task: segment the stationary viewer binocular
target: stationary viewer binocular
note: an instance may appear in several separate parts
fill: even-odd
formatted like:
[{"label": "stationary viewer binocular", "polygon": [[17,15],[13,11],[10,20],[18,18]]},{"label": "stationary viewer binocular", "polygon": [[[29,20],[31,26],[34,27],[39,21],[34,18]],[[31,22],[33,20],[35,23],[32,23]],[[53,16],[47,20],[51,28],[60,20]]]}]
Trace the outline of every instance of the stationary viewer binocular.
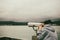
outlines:
[{"label": "stationary viewer binocular", "polygon": [[42,23],[30,22],[28,22],[28,26],[31,27],[37,27],[42,24]]}]

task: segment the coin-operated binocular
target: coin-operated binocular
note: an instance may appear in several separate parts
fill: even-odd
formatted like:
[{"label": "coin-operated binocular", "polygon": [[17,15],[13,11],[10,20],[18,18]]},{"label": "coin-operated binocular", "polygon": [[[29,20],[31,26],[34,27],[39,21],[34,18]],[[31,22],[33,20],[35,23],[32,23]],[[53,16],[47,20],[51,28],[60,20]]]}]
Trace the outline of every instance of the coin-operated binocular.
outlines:
[{"label": "coin-operated binocular", "polygon": [[31,27],[38,27],[41,23],[42,25],[42,23],[30,22],[28,22],[28,26]]},{"label": "coin-operated binocular", "polygon": [[32,22],[28,22],[28,27],[32,27],[35,32],[37,33],[37,27],[43,23]]},{"label": "coin-operated binocular", "polygon": [[32,35],[32,40],[37,40],[37,30],[39,25],[41,25],[41,23],[32,22],[28,22],[28,27],[32,27],[36,34],[33,36]]}]

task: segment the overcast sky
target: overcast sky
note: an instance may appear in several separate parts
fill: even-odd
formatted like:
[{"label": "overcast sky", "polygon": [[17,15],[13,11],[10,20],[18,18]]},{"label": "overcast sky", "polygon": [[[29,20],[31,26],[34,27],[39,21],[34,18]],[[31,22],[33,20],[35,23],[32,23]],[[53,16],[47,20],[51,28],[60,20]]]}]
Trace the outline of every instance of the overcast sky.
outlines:
[{"label": "overcast sky", "polygon": [[5,20],[18,21],[42,21],[48,19],[60,18],[60,0],[0,0],[0,20]]}]

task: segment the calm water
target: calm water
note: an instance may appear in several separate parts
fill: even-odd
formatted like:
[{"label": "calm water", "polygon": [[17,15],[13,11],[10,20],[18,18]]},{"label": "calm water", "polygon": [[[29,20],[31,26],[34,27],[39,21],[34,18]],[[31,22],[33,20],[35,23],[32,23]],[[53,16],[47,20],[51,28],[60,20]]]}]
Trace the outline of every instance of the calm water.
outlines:
[{"label": "calm water", "polygon": [[[36,34],[35,33],[32,28],[31,28],[27,26],[0,26],[0,37],[9,37],[16,38],[24,40],[32,40],[32,36]],[[51,26],[54,27],[58,34],[58,36],[59,40],[60,40],[60,26]]]},{"label": "calm water", "polygon": [[32,40],[32,36],[36,34],[35,33],[31,27],[25,26],[0,26],[0,37],[9,37],[16,38],[24,40]]},{"label": "calm water", "polygon": [[60,26],[54,26],[54,27],[57,32],[58,36],[58,40],[60,40]]}]

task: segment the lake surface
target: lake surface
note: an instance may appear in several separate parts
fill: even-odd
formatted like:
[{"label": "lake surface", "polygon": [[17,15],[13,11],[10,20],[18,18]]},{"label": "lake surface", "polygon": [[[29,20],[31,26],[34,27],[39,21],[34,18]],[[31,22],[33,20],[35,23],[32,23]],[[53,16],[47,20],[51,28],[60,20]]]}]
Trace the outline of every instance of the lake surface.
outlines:
[{"label": "lake surface", "polygon": [[58,40],[60,40],[60,26],[53,26],[57,32],[58,36]]},{"label": "lake surface", "polygon": [[[30,27],[26,26],[8,26],[4,25],[6,26],[0,26],[0,37],[9,37],[16,38],[24,40],[32,40],[32,36],[35,35],[35,31]],[[60,40],[60,26],[51,26],[54,27],[57,32],[59,40]]]}]

